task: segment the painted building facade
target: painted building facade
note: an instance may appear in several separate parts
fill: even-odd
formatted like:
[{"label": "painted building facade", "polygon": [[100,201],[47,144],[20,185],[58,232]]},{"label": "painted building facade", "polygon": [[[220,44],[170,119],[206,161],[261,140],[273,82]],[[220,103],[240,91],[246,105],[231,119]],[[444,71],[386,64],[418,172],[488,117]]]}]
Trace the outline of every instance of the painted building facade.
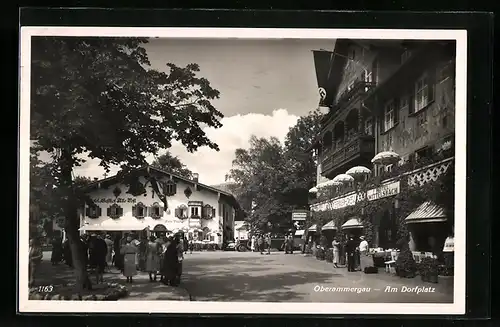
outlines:
[{"label": "painted building facade", "polygon": [[[138,231],[161,232],[183,230],[189,238],[221,244],[224,240],[234,238],[233,228],[236,213],[239,208],[238,204],[232,195],[212,187],[199,183],[196,179],[192,180],[149,167],[135,173],[139,182],[135,185],[144,185],[142,190],[131,192],[132,185],[126,181],[127,175],[120,178],[116,176],[95,182],[87,189],[87,194],[92,200],[94,205],[86,204],[81,213],[81,231]],[[160,188],[155,190],[151,178],[155,179]],[[164,194],[166,201],[161,201]]]},{"label": "painted building facade", "polygon": [[[399,194],[400,190],[398,176],[406,176],[409,187],[434,180],[447,171],[454,159],[455,107],[455,42],[426,41],[356,40],[336,40],[334,53],[316,52],[314,57],[320,96],[320,106],[329,108],[321,123],[321,133],[312,148],[319,156],[317,181],[331,179],[355,166],[364,166],[372,169],[372,175],[382,181],[379,187],[369,190],[367,194],[370,201]],[[357,202],[355,191],[343,189],[328,197],[314,200],[311,206],[312,211],[333,210],[353,205]],[[392,223],[398,204],[394,200],[394,208],[378,221],[375,227],[374,246],[389,247],[393,242],[397,227]],[[377,167],[370,162],[373,156],[384,151],[396,152],[402,158],[398,164]],[[434,219],[420,219],[419,223],[430,222],[418,225],[412,222],[413,230],[430,230],[431,225],[440,225],[432,222],[442,221],[444,217],[429,217]],[[419,246],[413,244],[412,250]],[[427,235],[429,239],[435,236]]]}]

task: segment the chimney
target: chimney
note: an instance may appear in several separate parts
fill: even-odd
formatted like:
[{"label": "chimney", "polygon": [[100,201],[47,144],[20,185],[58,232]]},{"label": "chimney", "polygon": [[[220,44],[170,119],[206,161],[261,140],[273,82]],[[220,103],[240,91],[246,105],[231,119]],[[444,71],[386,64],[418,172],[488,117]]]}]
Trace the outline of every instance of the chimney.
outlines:
[{"label": "chimney", "polygon": [[192,175],[193,177],[193,179],[197,184],[199,180],[199,174],[197,173],[193,173]]}]

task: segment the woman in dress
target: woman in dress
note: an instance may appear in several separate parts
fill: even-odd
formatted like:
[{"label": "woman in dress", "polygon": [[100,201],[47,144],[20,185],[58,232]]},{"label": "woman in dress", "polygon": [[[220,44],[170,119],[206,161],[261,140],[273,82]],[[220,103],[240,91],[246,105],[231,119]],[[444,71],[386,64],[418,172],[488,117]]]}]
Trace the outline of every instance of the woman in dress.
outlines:
[{"label": "woman in dress", "polygon": [[160,261],[161,247],[159,243],[155,241],[155,237],[151,236],[149,241],[147,245],[146,254],[146,270],[149,274],[150,282],[156,281],[157,277],[157,274],[160,269]]},{"label": "woman in dress", "polygon": [[138,251],[136,246],[132,244],[132,237],[128,235],[125,245],[123,245],[121,249],[121,253],[123,256],[124,263],[123,268],[123,274],[127,279],[127,283],[132,283],[132,278],[137,274],[136,257]]},{"label": "woman in dress", "polygon": [[340,252],[340,243],[337,238],[335,238],[332,243],[333,253],[333,264],[335,268],[338,268]]},{"label": "woman in dress", "polygon": [[180,260],[182,258],[183,250],[181,247],[178,237],[174,239],[169,239],[166,244],[167,244],[167,248],[165,252],[164,257],[162,268],[162,281],[167,285],[173,286],[177,286],[179,282],[180,272],[181,274]]}]

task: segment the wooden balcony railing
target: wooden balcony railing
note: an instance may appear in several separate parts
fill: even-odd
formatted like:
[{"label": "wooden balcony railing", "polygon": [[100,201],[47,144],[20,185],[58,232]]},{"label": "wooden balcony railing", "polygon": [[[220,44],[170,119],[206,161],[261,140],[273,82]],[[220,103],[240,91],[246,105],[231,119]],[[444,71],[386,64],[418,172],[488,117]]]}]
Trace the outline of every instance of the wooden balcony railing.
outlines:
[{"label": "wooden balcony railing", "polygon": [[357,157],[362,154],[374,154],[374,138],[370,136],[358,134],[352,137],[346,142],[335,150],[331,149],[325,151],[322,155],[322,170],[326,171],[330,170],[347,162],[352,159]]}]

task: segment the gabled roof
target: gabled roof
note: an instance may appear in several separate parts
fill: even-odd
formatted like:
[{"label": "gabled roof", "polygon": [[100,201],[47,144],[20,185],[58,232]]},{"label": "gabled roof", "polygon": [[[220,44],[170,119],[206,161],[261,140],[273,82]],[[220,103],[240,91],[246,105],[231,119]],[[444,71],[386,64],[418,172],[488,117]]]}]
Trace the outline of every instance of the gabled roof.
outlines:
[{"label": "gabled roof", "polygon": [[125,174],[121,175],[117,174],[113,176],[95,181],[91,183],[83,188],[86,192],[96,188],[100,187],[103,183],[111,185],[119,182],[125,177],[133,173],[142,173],[140,172],[148,173],[152,172],[158,174],[163,175],[172,179],[180,180],[187,184],[196,185],[197,188],[201,188],[214,193],[215,194],[220,194],[228,199],[235,208],[240,209],[239,204],[236,199],[234,195],[225,190],[222,190],[215,187],[206,185],[180,175],[171,172],[165,171],[148,165],[143,167],[132,170]]}]

